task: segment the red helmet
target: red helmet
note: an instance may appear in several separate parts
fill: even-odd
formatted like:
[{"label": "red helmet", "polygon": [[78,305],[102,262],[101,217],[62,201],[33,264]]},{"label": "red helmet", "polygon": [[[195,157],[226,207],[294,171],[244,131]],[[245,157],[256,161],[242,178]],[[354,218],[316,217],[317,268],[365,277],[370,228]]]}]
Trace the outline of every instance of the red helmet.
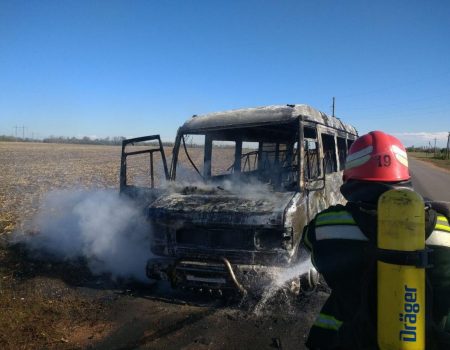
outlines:
[{"label": "red helmet", "polygon": [[357,180],[380,182],[396,182],[409,180],[410,176],[408,168],[408,161],[406,151],[403,145],[397,138],[380,131],[373,131],[360,137],[351,145],[346,159],[345,168],[343,176],[344,182],[352,179]]}]

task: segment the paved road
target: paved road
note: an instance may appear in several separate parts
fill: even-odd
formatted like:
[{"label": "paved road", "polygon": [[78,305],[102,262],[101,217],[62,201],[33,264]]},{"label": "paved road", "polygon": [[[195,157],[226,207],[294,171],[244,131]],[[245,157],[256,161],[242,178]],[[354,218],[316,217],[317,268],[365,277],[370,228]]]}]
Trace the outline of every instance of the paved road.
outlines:
[{"label": "paved road", "polygon": [[416,191],[420,193],[424,197],[436,201],[450,201],[450,172],[439,168],[426,162],[410,158],[409,159],[410,173],[411,171],[413,185]]}]

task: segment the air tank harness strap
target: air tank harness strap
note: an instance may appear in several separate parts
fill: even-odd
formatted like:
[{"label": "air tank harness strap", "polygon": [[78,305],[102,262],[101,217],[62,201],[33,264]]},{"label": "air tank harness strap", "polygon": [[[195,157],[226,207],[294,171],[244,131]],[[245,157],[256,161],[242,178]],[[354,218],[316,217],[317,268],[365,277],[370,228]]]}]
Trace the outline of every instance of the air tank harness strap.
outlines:
[{"label": "air tank harness strap", "polygon": [[400,251],[377,248],[377,260],[385,263],[397,265],[412,266],[419,268],[430,268],[434,266],[431,263],[430,254],[433,250],[429,248],[425,248],[424,250],[408,251]]}]

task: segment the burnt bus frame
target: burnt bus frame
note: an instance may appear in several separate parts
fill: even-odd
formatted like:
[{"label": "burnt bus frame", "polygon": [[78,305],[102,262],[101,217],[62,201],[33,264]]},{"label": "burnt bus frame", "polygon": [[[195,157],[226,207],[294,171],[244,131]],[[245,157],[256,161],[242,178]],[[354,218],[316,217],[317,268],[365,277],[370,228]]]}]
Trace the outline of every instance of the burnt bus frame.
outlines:
[{"label": "burnt bus frame", "polygon": [[[297,152],[298,166],[297,172],[298,180],[297,191],[303,191],[307,190],[311,191],[318,190],[322,190],[325,186],[326,176],[324,166],[325,156],[324,158],[323,143],[320,134],[326,134],[334,137],[336,161],[338,169],[342,168],[339,162],[336,136],[345,139],[347,146],[349,140],[354,140],[357,136],[345,131],[314,121],[306,121],[303,116],[298,116],[298,125],[297,140],[292,140],[298,142]],[[321,177],[313,180],[305,180],[304,157],[305,152],[304,141],[304,128],[307,127],[315,130],[316,136],[314,139],[318,147],[318,158]],[[213,138],[208,134],[215,131],[225,130],[229,130],[232,126],[220,127],[222,128],[189,130],[186,134],[199,135],[205,135],[205,142],[204,163],[211,163],[211,146]],[[173,154],[168,178],[172,181],[176,181],[176,169],[178,161],[178,157],[183,137],[185,134],[181,128],[179,128],[177,134],[174,145],[172,154]],[[242,152],[242,140],[235,139],[236,145],[235,162]],[[203,179],[209,179],[211,175],[210,167],[204,167]],[[271,123],[252,124],[251,127],[279,125],[278,121]],[[310,186],[311,182],[322,181],[322,185],[318,187]],[[262,151],[259,148],[258,154]],[[241,129],[247,126],[242,126]]]},{"label": "burnt bus frame", "polygon": [[[332,182],[328,183],[326,178],[336,177],[336,173],[326,174],[324,164],[325,160],[322,137],[322,133],[333,137],[335,150],[334,155],[337,169],[339,173],[342,169],[339,153],[337,137],[345,139],[346,151],[351,143],[358,136],[356,131],[353,127],[348,128],[339,120],[329,121],[327,116],[321,113],[319,117],[312,112],[310,116],[307,110],[305,114],[299,113],[295,116],[290,117],[290,121],[280,118],[262,122],[255,122],[255,118],[250,118],[244,122],[233,123],[236,118],[227,119],[226,115],[218,119],[213,119],[218,123],[197,123],[195,115],[191,120],[195,123],[189,121],[183,126],[178,129],[172,153],[173,157],[168,172],[162,143],[158,135],[137,138],[124,141],[122,147],[121,174],[120,185],[121,191],[127,187],[126,180],[126,157],[137,153],[124,151],[126,145],[138,142],[158,140],[159,148],[143,151],[152,154],[159,151],[162,155],[166,180],[176,181],[176,170],[180,148],[182,144],[183,136],[188,134],[197,135],[205,135],[205,140],[214,133],[232,129],[241,130],[250,127],[265,127],[285,125],[295,125],[298,129],[296,133],[297,137],[292,139],[293,143],[298,142],[297,152],[298,162],[298,177],[297,186],[293,191],[297,195],[306,196],[306,209],[303,216],[297,219],[295,225],[305,225],[320,208],[313,197],[317,195],[325,195],[327,191],[326,187],[334,186]],[[317,146],[317,160],[320,173],[316,179],[305,179],[305,146],[304,142],[306,138],[315,141]],[[291,232],[286,234],[291,237],[290,245],[282,248],[290,251],[300,249],[300,242],[301,230],[291,228]],[[175,268],[172,272],[182,268],[180,264],[184,264],[186,259],[192,261],[191,257],[187,258],[179,257],[178,264],[174,264]],[[315,138],[305,137],[305,127],[315,129]],[[236,138],[236,149],[234,159],[241,154],[241,149]],[[172,259],[174,256],[161,256],[161,260]],[[225,256],[218,256],[216,258],[224,263]],[[239,253],[244,250],[236,248],[232,250]],[[271,250],[271,254],[277,254],[277,250]],[[239,269],[239,263],[232,268]],[[200,254],[198,259],[204,261]],[[237,170],[236,163],[233,169]],[[321,115],[323,122],[319,121]],[[204,161],[210,159],[205,157]],[[231,259],[228,264],[231,266]]]},{"label": "burnt bus frame", "polygon": [[[159,135],[151,135],[149,136],[140,137],[129,139],[123,140],[122,143],[121,159],[120,174],[120,192],[123,192],[127,186],[127,157],[130,156],[148,153],[149,155],[150,174],[151,184],[151,188],[154,188],[154,172],[153,155],[156,151],[161,153],[165,177],[166,180],[169,180],[169,174],[163,146]],[[127,145],[134,145],[138,143],[149,141],[153,141],[157,139],[159,147],[146,149],[130,152],[126,152]]]}]

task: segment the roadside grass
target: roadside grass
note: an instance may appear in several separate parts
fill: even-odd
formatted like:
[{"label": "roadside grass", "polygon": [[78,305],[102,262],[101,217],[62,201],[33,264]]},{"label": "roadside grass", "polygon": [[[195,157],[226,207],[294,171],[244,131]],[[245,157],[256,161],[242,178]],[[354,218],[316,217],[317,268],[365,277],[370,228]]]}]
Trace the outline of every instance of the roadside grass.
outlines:
[{"label": "roadside grass", "polygon": [[445,169],[450,170],[450,159],[444,159],[444,156],[440,155],[439,154],[436,158],[433,153],[419,152],[408,152],[408,153],[411,157],[431,163],[441,168]]}]

